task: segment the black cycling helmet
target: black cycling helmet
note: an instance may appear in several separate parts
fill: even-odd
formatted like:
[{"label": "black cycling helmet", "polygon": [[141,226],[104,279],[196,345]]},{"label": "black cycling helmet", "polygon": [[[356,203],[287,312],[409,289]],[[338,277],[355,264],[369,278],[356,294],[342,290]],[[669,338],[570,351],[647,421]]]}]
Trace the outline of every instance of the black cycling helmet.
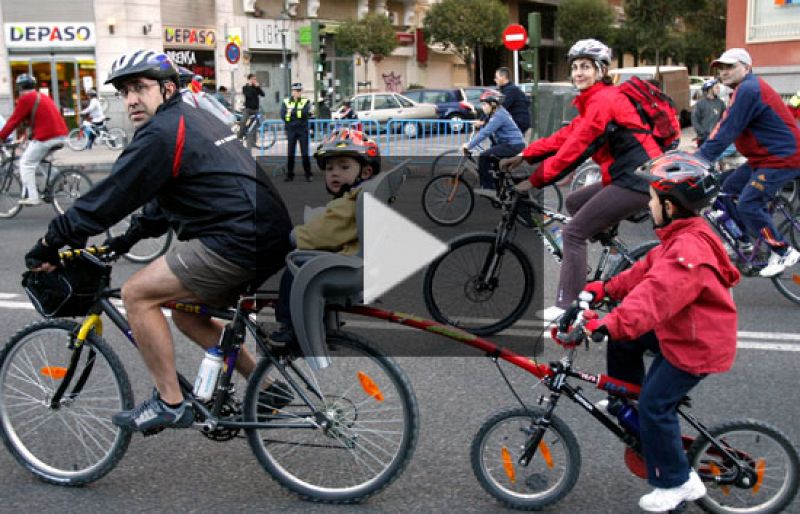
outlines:
[{"label": "black cycling helmet", "polygon": [[600,65],[610,66],[612,55],[611,49],[603,43],[595,39],[584,39],[576,42],[570,49],[567,56],[568,62],[571,65],[573,61],[579,58],[585,58],[593,60],[599,69]]},{"label": "black cycling helmet", "polygon": [[124,79],[135,77],[146,77],[160,82],[170,80],[180,87],[180,81],[178,71],[175,65],[168,55],[162,52],[152,50],[138,49],[122,55],[115,60],[111,67],[111,72],[105,83],[112,83],[117,90]]},{"label": "black cycling helmet", "polygon": [[496,106],[502,105],[504,99],[503,95],[495,91],[491,90],[487,90],[481,94],[479,98],[479,102],[489,103],[490,104]]},{"label": "black cycling helmet", "polygon": [[718,182],[711,170],[713,165],[698,156],[674,149],[642,165],[636,172],[649,181],[650,185],[656,192],[660,199],[668,199],[674,203],[695,214],[712,203],[719,190]]},{"label": "black cycling helmet", "polygon": [[36,83],[35,79],[29,74],[23,73],[18,76],[15,81],[16,86],[20,90],[28,90],[35,89]]},{"label": "black cycling helmet", "polygon": [[331,133],[317,148],[314,155],[319,167],[324,169],[325,162],[328,158],[336,156],[348,156],[356,158],[362,165],[371,165],[373,175],[380,173],[380,153],[378,145],[364,135],[361,131],[345,127],[334,129]]}]

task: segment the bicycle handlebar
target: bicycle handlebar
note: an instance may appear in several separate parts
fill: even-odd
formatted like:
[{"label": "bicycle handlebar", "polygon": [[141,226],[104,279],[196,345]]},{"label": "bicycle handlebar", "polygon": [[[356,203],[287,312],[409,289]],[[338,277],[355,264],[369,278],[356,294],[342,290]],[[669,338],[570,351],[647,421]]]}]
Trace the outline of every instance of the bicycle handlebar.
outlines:
[{"label": "bicycle handlebar", "polygon": [[[583,342],[589,343],[584,327],[587,321],[584,317],[584,312],[590,309],[590,303],[593,299],[592,294],[582,290],[577,301],[575,301],[564,313],[558,323],[558,331],[557,335],[558,339],[564,343],[577,345]],[[599,332],[595,332],[591,334],[591,341],[598,343],[606,343],[608,338],[606,333]]]}]

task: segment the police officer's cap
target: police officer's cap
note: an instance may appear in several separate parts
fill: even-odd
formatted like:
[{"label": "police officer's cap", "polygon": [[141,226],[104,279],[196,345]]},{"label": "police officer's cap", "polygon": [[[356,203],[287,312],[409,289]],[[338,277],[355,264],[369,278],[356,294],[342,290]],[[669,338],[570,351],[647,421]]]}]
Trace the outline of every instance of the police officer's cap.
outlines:
[{"label": "police officer's cap", "polygon": [[302,90],[303,88],[303,87],[302,83],[298,82],[294,82],[296,83],[292,83],[291,88],[293,90]]}]

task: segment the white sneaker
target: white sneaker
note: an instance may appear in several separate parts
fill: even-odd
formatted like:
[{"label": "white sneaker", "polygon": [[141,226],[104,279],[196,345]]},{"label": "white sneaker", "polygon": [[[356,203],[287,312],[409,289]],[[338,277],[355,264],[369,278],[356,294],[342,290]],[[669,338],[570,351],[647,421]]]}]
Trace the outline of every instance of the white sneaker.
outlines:
[{"label": "white sneaker", "polygon": [[594,404],[595,408],[602,411],[603,412],[608,413],[609,399],[607,398],[603,398]]},{"label": "white sneaker", "polygon": [[644,510],[650,512],[663,512],[672,510],[685,501],[694,501],[706,495],[706,488],[694,470],[689,473],[689,479],[683,484],[679,486],[671,488],[656,488],[651,492],[641,497],[639,501],[639,506]]},{"label": "white sneaker", "polygon": [[496,191],[494,189],[478,187],[473,190],[475,195],[480,196],[496,201],[498,200]]},{"label": "white sneaker", "polygon": [[23,198],[18,201],[18,205],[29,206],[35,206],[40,205],[44,202],[39,198]]},{"label": "white sneaker", "polygon": [[566,310],[556,306],[552,306],[548,308],[538,312],[539,316],[546,322],[552,322],[558,319]]},{"label": "white sneaker", "polygon": [[762,269],[758,274],[762,277],[773,277],[780,274],[788,267],[795,265],[800,259],[800,253],[791,246],[789,250],[783,257],[773,252],[770,257],[767,266]]}]

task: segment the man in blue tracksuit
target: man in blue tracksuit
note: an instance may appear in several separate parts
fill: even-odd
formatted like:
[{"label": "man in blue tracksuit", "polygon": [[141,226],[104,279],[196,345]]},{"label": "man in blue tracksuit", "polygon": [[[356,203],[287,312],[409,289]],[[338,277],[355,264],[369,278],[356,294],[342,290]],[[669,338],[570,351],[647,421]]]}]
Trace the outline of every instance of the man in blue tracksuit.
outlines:
[{"label": "man in blue tracksuit", "polygon": [[467,143],[462,146],[464,152],[469,153],[483,140],[490,137],[494,140],[495,144],[481,154],[478,161],[478,170],[480,178],[480,187],[474,190],[475,194],[496,198],[495,184],[489,170],[492,159],[499,159],[514,156],[523,150],[525,146],[523,135],[515,123],[510,114],[502,105],[503,97],[491,92],[486,92],[480,98],[481,107],[488,118],[486,125]]},{"label": "man in blue tracksuit", "polygon": [[789,244],[776,229],[766,205],[786,183],[800,176],[800,131],[791,113],[777,92],[764,81],[751,73],[752,61],[748,52],[740,47],[726,50],[711,66],[720,67],[720,79],[723,84],[735,89],[728,108],[697,154],[713,163],[733,141],[738,151],[749,160],[729,175],[722,186],[722,192],[731,195],[739,195],[738,204],[734,204],[731,197],[722,197],[730,214],[752,236],[762,236],[773,252],[768,263],[759,273],[764,277],[776,276],[800,261],[800,252]]}]

